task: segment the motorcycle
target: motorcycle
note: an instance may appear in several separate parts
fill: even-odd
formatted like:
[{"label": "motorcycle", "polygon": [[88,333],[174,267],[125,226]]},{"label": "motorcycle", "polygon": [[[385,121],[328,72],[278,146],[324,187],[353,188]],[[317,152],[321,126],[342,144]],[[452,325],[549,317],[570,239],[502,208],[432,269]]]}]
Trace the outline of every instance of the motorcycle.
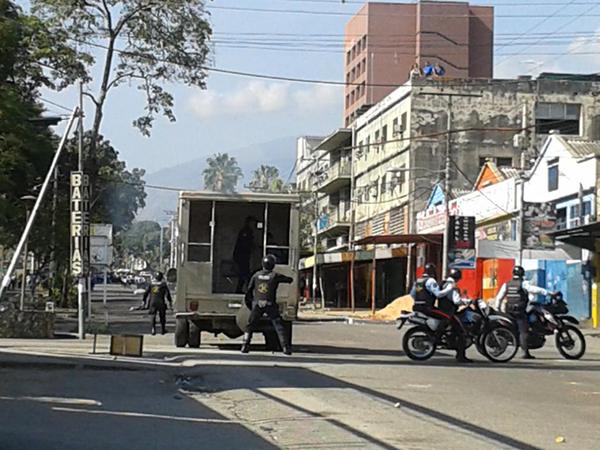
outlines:
[{"label": "motorcycle", "polygon": [[532,304],[528,309],[527,313],[529,325],[528,343],[529,349],[538,349],[544,346],[546,341],[546,336],[555,335],[555,344],[560,354],[566,359],[580,359],[584,354],[586,350],[586,344],[584,336],[577,326],[579,322],[576,318],[568,314],[569,310],[561,292],[550,296],[550,303],[546,304]]},{"label": "motorcycle", "polygon": [[474,345],[481,354],[491,361],[496,362],[508,362],[514,357],[518,349],[518,335],[514,330],[513,322],[508,318],[496,314],[484,300],[476,300],[470,302],[468,307],[459,312],[454,316],[450,316],[438,310],[432,310],[429,315],[416,311],[411,312],[403,311],[397,321],[397,329],[401,330],[405,323],[410,323],[414,325],[404,335],[402,344],[404,352],[413,360],[423,361],[432,357],[437,348],[456,350],[457,341],[451,325],[451,320],[460,320],[466,335],[466,348]]}]

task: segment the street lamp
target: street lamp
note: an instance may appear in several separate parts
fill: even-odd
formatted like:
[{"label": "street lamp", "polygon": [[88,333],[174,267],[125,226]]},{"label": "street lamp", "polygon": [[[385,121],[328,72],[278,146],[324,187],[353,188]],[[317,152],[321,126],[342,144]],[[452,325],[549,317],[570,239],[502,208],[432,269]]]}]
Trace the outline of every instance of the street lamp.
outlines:
[{"label": "street lamp", "polygon": [[[27,269],[28,255],[28,239],[27,237],[24,244],[22,260],[23,258],[22,269],[22,277],[20,297],[20,310],[23,311],[24,309],[25,288],[26,280]],[[29,220],[30,212],[29,204],[36,201],[36,197],[30,195],[26,195],[19,198],[25,203],[26,209],[26,219],[25,223],[27,224]]]}]

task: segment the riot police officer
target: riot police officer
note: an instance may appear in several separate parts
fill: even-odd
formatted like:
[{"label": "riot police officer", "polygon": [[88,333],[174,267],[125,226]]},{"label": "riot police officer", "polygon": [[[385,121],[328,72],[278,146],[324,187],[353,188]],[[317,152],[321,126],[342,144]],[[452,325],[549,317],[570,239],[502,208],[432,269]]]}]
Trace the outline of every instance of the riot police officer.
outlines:
[{"label": "riot police officer", "polygon": [[254,274],[249,283],[246,295],[245,302],[248,307],[251,311],[248,325],[243,338],[242,353],[248,353],[253,332],[258,324],[264,314],[270,319],[277,334],[284,354],[291,355],[291,347],[288,336],[287,338],[276,300],[277,288],[280,283],[292,283],[293,279],[274,271],[276,261],[274,255],[268,255],[263,258],[262,265],[262,270]]},{"label": "riot police officer", "polygon": [[522,359],[536,359],[530,354],[527,341],[529,328],[527,313],[527,309],[529,302],[533,300],[533,295],[549,295],[548,290],[533,285],[524,279],[525,272],[523,267],[516,265],[513,269],[513,278],[502,286],[496,297],[494,307],[500,311],[503,300],[506,300],[505,312],[511,316],[516,321],[519,332],[519,341],[522,352]]},{"label": "riot police officer", "polygon": [[462,272],[458,269],[451,269],[442,289],[441,294],[438,298],[438,309],[450,317],[450,323],[457,341],[456,356],[457,361],[462,362],[472,362],[466,356],[466,338],[465,331],[460,321],[456,316],[459,307],[468,303],[468,301],[462,299],[455,284],[462,278]]},{"label": "riot police officer", "polygon": [[435,304],[437,299],[445,296],[452,291],[453,286],[447,286],[443,289],[440,289],[436,279],[436,266],[431,263],[427,263],[425,266],[424,274],[416,281],[411,294],[414,300],[413,310],[426,314],[436,309]]},{"label": "riot police officer", "polygon": [[154,276],[152,281],[145,291],[143,298],[144,309],[148,309],[151,317],[151,331],[152,335],[156,335],[156,316],[158,313],[161,326],[162,335],[166,334],[166,315],[167,305],[165,301],[168,301],[169,307],[172,310],[172,298],[167,284],[162,273],[163,272],[157,272]]}]

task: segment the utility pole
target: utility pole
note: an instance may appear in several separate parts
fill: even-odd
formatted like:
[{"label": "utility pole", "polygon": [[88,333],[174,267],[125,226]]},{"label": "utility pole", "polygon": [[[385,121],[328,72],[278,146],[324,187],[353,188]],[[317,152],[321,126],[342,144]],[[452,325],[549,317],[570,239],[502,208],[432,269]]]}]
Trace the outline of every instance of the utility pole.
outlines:
[{"label": "utility pole", "polygon": [[[28,255],[28,239],[26,239],[24,244],[23,253],[22,260],[23,258],[22,265],[22,278],[21,282],[20,303],[20,311],[24,311],[24,306],[25,290],[27,269]],[[29,221],[30,213],[29,207],[27,205],[26,216],[26,223]]]},{"label": "utility pole", "polygon": [[[83,128],[84,130],[83,121],[84,114],[83,107],[83,83],[81,80],[79,86],[79,104],[78,139],[78,170],[81,174],[83,171]],[[84,304],[85,306],[84,292],[86,288],[86,279],[84,276],[80,276],[78,280],[78,338],[82,340],[85,339],[84,318]],[[87,260],[83,263],[86,264]]]},{"label": "utility pole", "polygon": [[160,227],[159,252],[159,259],[158,270],[162,272],[163,260],[163,233],[164,229],[161,223]]},{"label": "utility pole", "polygon": [[451,190],[450,181],[451,152],[452,148],[452,130],[453,122],[452,117],[453,97],[482,98],[481,94],[452,93],[438,92],[419,92],[418,95],[442,96],[447,97],[448,102],[447,117],[447,123],[444,172],[444,199],[445,217],[443,237],[442,272],[441,278],[446,278],[449,263],[448,259],[449,247],[449,233],[450,211],[449,212]]}]

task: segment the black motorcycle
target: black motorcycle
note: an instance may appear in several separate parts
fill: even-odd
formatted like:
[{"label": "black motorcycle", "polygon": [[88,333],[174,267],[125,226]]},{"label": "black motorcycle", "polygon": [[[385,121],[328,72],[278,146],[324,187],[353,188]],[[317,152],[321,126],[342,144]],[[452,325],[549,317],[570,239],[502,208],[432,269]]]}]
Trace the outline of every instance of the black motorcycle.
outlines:
[{"label": "black motorcycle", "polygon": [[566,359],[579,359],[584,355],[586,348],[586,344],[584,336],[577,326],[579,322],[576,318],[568,314],[569,310],[567,304],[564,299],[562,293],[558,292],[550,297],[550,303],[546,304],[532,304],[528,309],[528,318],[529,326],[528,343],[529,349],[538,349],[544,346],[546,341],[546,336],[554,335],[556,347],[562,356]]},{"label": "black motorcycle", "polygon": [[482,300],[471,301],[468,307],[459,312],[453,317],[447,315],[440,311],[434,310],[428,315],[417,311],[413,312],[403,311],[397,321],[397,327],[400,331],[406,322],[414,324],[404,335],[402,344],[404,352],[413,360],[423,361],[432,357],[437,348],[456,350],[457,346],[457,340],[451,325],[451,320],[460,320],[462,325],[466,332],[466,344],[467,348],[474,345],[481,354],[493,362],[508,362],[514,357],[518,349],[518,335],[514,330],[513,324],[508,318],[495,314],[488,304]]}]

